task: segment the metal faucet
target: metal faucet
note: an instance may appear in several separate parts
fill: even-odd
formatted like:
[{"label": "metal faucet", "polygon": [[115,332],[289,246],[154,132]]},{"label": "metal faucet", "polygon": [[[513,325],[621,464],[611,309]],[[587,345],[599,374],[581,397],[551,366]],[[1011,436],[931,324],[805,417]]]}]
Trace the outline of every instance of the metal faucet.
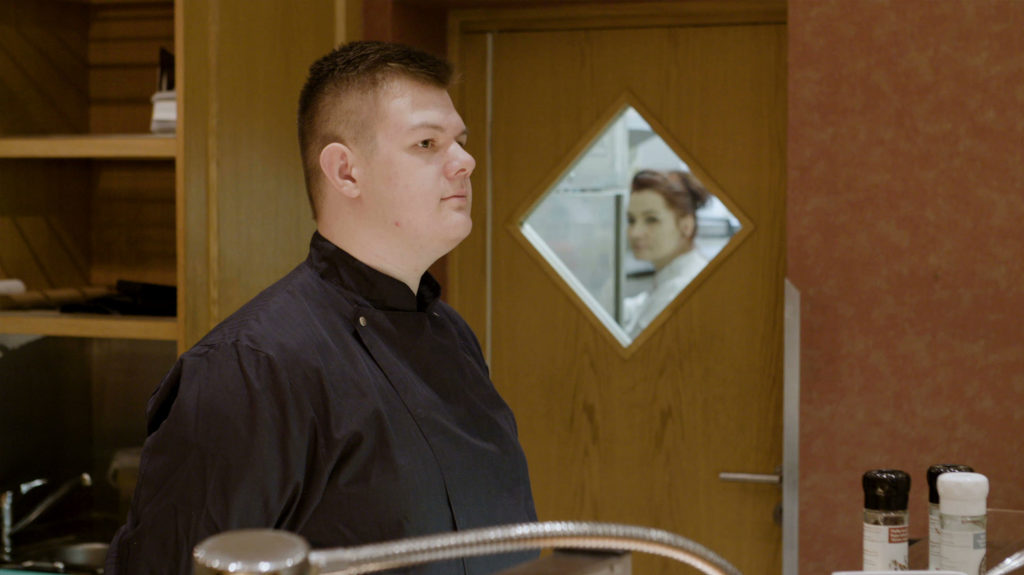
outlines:
[{"label": "metal faucet", "polygon": [[986,575],[1004,575],[1020,569],[1024,566],[1024,548],[1010,555],[997,565],[988,571],[987,571]]},{"label": "metal faucet", "polygon": [[[309,542],[300,536],[286,531],[267,529],[240,529],[211,536],[194,548],[192,556],[195,575],[221,575],[227,573],[264,573],[268,575],[359,575],[443,560],[549,547],[589,550],[635,551],[653,554],[687,564],[706,575],[742,575],[727,561],[702,545],[671,532],[645,527],[609,523],[556,521],[504,525],[414,537],[387,542],[344,548],[310,550]],[[523,573],[554,572],[537,568]]]},{"label": "metal faucet", "polygon": [[[14,495],[13,491],[4,491],[0,496],[0,510],[2,510],[2,523],[0,523],[0,544],[2,544],[1,557],[4,562],[11,562],[12,548],[11,536],[19,532],[33,522],[41,515],[68,494],[71,490],[80,485],[89,487],[92,483],[92,477],[87,473],[83,473],[62,484],[20,520],[14,524],[12,513]],[[44,479],[37,479],[19,485],[18,492],[22,495],[26,494],[36,488],[49,483]]]}]

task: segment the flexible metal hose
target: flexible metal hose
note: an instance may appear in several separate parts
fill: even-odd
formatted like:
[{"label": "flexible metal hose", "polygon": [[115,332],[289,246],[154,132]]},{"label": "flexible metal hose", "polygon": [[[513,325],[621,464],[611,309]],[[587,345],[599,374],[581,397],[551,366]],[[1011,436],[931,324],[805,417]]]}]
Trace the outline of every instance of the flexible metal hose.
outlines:
[{"label": "flexible metal hose", "polygon": [[397,541],[346,548],[311,551],[308,558],[313,575],[357,575],[434,561],[549,547],[640,552],[666,557],[689,565],[708,575],[740,575],[739,571],[725,560],[703,546],[673,533],[653,528],[597,522],[541,522],[499,526],[405,539]]},{"label": "flexible metal hose", "polygon": [[1021,569],[1024,565],[1024,550],[1020,550],[1007,557],[997,565],[988,571],[987,571],[986,575],[1003,575]]}]

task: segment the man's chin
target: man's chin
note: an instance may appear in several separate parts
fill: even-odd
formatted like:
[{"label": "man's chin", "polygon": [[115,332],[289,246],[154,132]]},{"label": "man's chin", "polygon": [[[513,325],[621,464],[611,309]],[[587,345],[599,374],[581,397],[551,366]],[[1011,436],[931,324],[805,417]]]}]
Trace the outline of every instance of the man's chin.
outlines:
[{"label": "man's chin", "polygon": [[462,242],[470,235],[473,226],[472,222],[467,213],[466,221],[462,229],[454,235],[454,243],[452,249]]},{"label": "man's chin", "polygon": [[458,226],[451,226],[451,232],[446,239],[444,249],[444,256],[454,249],[469,236],[472,230],[472,222],[467,216],[464,223]]}]

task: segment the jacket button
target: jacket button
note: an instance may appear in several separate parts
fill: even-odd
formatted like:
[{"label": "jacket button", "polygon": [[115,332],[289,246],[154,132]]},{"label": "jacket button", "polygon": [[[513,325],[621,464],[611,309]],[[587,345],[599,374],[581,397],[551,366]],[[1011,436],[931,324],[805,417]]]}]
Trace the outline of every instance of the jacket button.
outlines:
[{"label": "jacket button", "polygon": [[364,316],[360,316],[358,320],[360,325],[364,327],[367,326],[367,321],[365,317]]}]

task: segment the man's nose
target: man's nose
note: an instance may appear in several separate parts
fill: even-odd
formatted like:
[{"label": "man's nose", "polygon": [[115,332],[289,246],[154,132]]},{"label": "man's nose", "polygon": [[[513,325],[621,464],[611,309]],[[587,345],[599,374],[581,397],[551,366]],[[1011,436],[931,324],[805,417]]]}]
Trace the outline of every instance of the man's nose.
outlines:
[{"label": "man's nose", "polygon": [[458,144],[453,144],[450,159],[446,165],[446,176],[453,179],[463,177],[469,177],[475,168],[476,162],[472,155],[462,146]]}]

